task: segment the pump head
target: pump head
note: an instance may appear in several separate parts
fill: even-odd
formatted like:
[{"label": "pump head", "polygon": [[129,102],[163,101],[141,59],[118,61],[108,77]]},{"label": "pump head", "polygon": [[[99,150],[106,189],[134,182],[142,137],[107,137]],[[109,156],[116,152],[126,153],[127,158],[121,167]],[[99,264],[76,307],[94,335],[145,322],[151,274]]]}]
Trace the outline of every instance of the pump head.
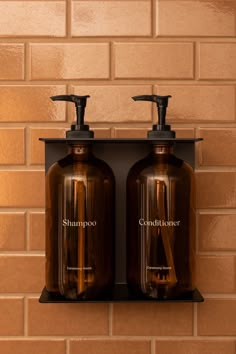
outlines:
[{"label": "pump head", "polygon": [[168,100],[171,96],[170,95],[166,96],[152,95],[143,95],[139,96],[135,96],[131,98],[136,101],[148,101],[155,102],[157,106],[158,114],[158,124],[153,125],[152,131],[148,131],[148,138],[175,138],[175,132],[171,130],[171,126],[165,124],[166,112],[166,111],[168,104]]},{"label": "pump head", "polygon": [[89,129],[89,125],[85,125],[84,122],[85,106],[86,108],[87,98],[91,97],[88,95],[85,96],[69,95],[58,95],[60,96],[55,96],[49,97],[54,101],[65,101],[72,102],[75,104],[76,110],[76,124],[72,124],[71,126],[71,130],[67,131],[66,133],[66,137],[69,138],[93,138],[94,136],[94,132]]}]

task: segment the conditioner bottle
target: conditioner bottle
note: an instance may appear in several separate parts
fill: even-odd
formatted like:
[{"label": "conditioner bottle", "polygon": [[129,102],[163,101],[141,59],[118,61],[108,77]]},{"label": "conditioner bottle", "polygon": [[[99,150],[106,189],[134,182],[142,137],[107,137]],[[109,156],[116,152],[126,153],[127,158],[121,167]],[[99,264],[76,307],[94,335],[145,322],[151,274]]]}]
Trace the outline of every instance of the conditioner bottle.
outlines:
[{"label": "conditioner bottle", "polygon": [[173,298],[193,290],[194,266],[194,241],[192,232],[193,228],[190,221],[193,210],[193,171],[191,166],[173,154],[173,138],[175,138],[175,132],[171,130],[170,126],[165,124],[165,117],[169,96],[160,96],[153,95],[132,97],[136,100],[152,101],[157,104],[159,118],[158,122],[148,134],[150,141],[150,153],[146,157],[139,161],[130,169],[127,180],[127,284],[133,294],[150,298],[164,299]]}]

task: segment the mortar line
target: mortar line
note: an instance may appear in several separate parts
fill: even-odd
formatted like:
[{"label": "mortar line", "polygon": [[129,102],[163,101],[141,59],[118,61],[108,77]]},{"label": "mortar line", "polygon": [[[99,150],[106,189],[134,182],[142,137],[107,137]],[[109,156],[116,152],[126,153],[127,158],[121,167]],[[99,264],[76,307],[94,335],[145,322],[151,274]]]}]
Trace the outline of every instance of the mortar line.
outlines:
[{"label": "mortar line", "polygon": [[115,60],[115,54],[114,43],[111,41],[109,44],[109,77],[110,81],[114,81],[115,79],[115,64],[114,66]]},{"label": "mortar line", "polygon": [[[40,122],[36,121],[37,122],[1,122],[1,128],[25,128],[27,123],[28,128],[40,129],[46,128],[50,129],[61,128],[68,128],[66,121],[54,121],[52,122],[48,121],[44,122]],[[213,122],[194,122],[188,122],[174,121],[170,119],[173,128],[179,128],[183,129],[188,128],[213,129],[217,129],[219,130],[223,128],[236,128],[236,122],[217,122],[219,123]],[[120,128],[125,127],[129,128],[134,125],[131,121],[117,122],[119,121],[109,122],[97,122],[95,121],[91,123],[94,127],[103,127],[105,128],[115,126]],[[142,121],[137,123],[134,129],[145,128],[150,128],[149,121]],[[87,86],[85,85],[78,85],[78,83],[75,85],[71,84],[70,87],[77,86]]]},{"label": "mortar line", "polygon": [[[169,79],[171,78],[142,77],[131,78],[129,77],[124,77],[122,78],[117,78],[111,83],[114,85],[152,85],[150,84],[161,86],[175,85],[182,86],[213,86],[235,86],[236,82],[236,78],[228,79],[206,79],[196,80],[193,78],[177,78]],[[56,78],[34,79],[29,81],[17,80],[1,80],[1,86],[20,86],[24,87],[29,86],[60,86],[65,86],[67,82],[76,85],[97,85],[106,84],[111,80],[108,78],[74,78],[69,78],[65,79],[61,78]],[[119,42],[111,42],[114,44]],[[219,121],[220,123],[225,121]],[[235,122],[232,119],[231,122]],[[213,121],[214,124],[217,121]]]},{"label": "mortar line", "polygon": [[25,243],[26,247],[26,251],[30,251],[30,246],[29,248],[30,242],[30,218],[29,211],[26,211],[26,231],[25,229],[26,245]]},{"label": "mortar line", "polygon": [[214,250],[216,251],[198,251],[197,254],[199,256],[235,256],[236,254],[236,250],[227,250],[229,251],[221,250],[223,251],[219,250]]},{"label": "mortar line", "polygon": [[26,213],[27,209],[29,211],[40,213],[44,213],[45,208],[24,208],[20,207],[16,208],[12,207],[7,208],[1,207],[0,209],[0,213]]},{"label": "mortar line", "polygon": [[158,35],[158,31],[156,30],[157,24],[157,15],[159,15],[159,6],[156,2],[156,0],[152,0],[151,3],[151,32],[151,36],[154,40]]},{"label": "mortar line", "polygon": [[193,336],[196,337],[197,337],[197,303],[194,303],[193,306]]},{"label": "mortar line", "polygon": [[24,297],[24,314],[23,318],[24,322],[24,336],[28,336],[28,301],[27,297]]},{"label": "mortar line", "polygon": [[[71,38],[72,42],[70,43],[78,43],[78,37],[81,42],[87,42],[91,43],[98,42],[103,42],[111,40],[122,42],[145,42],[152,43],[154,38],[149,35],[121,35],[117,36],[113,35],[97,35],[91,36],[87,35],[79,36],[78,35]],[[200,41],[204,43],[218,43],[216,44],[228,43],[232,44],[236,43],[236,39],[235,36],[221,36],[223,37],[215,36],[187,36],[181,35],[177,36],[165,35],[161,35],[157,37],[159,42],[185,42],[187,43],[195,41]],[[11,37],[0,38],[2,43],[21,43],[25,41],[29,41],[33,43],[67,43],[68,37],[63,36],[59,36],[55,37],[52,35],[34,35],[36,36],[28,35],[20,35],[16,36],[12,35]],[[46,1],[42,0],[40,1]]]},{"label": "mortar line", "polygon": [[214,215],[217,214],[226,214],[226,215],[231,213],[234,214],[236,213],[236,208],[216,208],[218,209],[211,208],[207,209],[209,208],[199,208],[196,210],[200,213],[198,214],[209,214],[209,213]]},{"label": "mortar line", "polygon": [[72,23],[71,19],[72,13],[72,4],[71,0],[67,0],[66,3],[66,23],[65,27],[66,26],[65,30],[66,34],[66,38],[69,39],[72,37],[71,34],[71,27]]},{"label": "mortar line", "polygon": [[195,208],[195,255],[197,255],[199,251],[199,213]]},{"label": "mortar line", "polygon": [[45,252],[43,251],[32,251],[28,250],[20,251],[11,251],[7,250],[9,251],[0,251],[0,256],[24,256],[28,257],[32,256],[36,256],[41,257],[39,256],[44,256]]},{"label": "mortar line", "polygon": [[24,57],[24,83],[30,81],[31,65],[31,58],[30,47],[28,41],[26,41],[24,45],[25,50]]},{"label": "mortar line", "polygon": [[66,339],[66,354],[70,354],[70,339]]},{"label": "mortar line", "polygon": [[111,303],[110,302],[109,307],[108,320],[109,326],[108,330],[109,336],[112,336],[113,334],[113,322],[112,324],[113,318],[113,304]]},{"label": "mortar line", "polygon": [[195,41],[194,44],[194,77],[195,81],[199,81],[199,59],[200,45],[198,41]]},{"label": "mortar line", "polygon": [[155,354],[156,352],[156,341],[153,337],[151,340],[150,346],[151,352],[151,354]]},{"label": "mortar line", "polygon": [[1,171],[27,171],[36,172],[40,172],[44,170],[44,165],[29,165],[31,166],[25,165],[1,165],[0,168]]},{"label": "mortar line", "polygon": [[30,153],[30,131],[29,126],[25,126],[25,166],[29,167],[30,165],[30,156],[31,158]]},{"label": "mortar line", "polygon": [[[117,340],[124,341],[122,340],[130,341],[134,341],[132,340],[139,341],[152,340],[165,341],[169,340],[175,341],[179,341],[183,340],[188,341],[192,341],[194,336],[181,336],[177,335],[173,336],[151,336],[153,337],[139,336],[115,336],[111,337],[105,336],[73,336],[57,335],[57,336],[48,334],[50,335],[44,335],[38,336],[34,335],[25,337],[26,336],[10,336],[8,335],[4,336],[0,336],[0,340],[6,341],[13,340],[51,340],[57,340],[61,341],[66,340],[82,340],[80,339],[86,340],[97,341],[102,340],[100,341],[106,340],[108,341]],[[224,335],[220,336],[212,335],[213,336],[198,335],[200,336],[194,337],[194,341],[210,340],[215,341],[236,341],[236,336],[231,335],[231,336]]]}]

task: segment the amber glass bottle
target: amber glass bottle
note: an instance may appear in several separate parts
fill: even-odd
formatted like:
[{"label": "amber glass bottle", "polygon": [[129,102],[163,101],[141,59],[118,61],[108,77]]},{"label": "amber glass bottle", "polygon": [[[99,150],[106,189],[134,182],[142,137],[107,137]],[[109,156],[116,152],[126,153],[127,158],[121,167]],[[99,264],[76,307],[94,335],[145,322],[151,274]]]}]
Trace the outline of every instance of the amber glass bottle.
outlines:
[{"label": "amber glass bottle", "polygon": [[115,180],[111,168],[103,161],[94,156],[92,150],[92,144],[88,139],[84,141],[77,139],[83,137],[91,138],[93,134],[83,123],[81,116],[81,111],[83,116],[87,97],[70,95],[72,96],[58,96],[52,98],[56,100],[73,100],[76,104],[79,124],[72,126],[72,130],[66,133],[68,137],[73,139],[69,143],[69,154],[65,157],[51,166],[46,177],[46,271],[46,287],[48,291],[58,291],[68,299],[95,299],[108,294],[114,284],[114,214],[115,192]]},{"label": "amber glass bottle", "polygon": [[194,269],[194,241],[193,228],[190,224],[190,217],[193,212],[192,204],[193,188],[193,170],[189,164],[173,155],[173,143],[171,139],[175,137],[175,133],[170,130],[170,126],[165,125],[165,115],[169,96],[153,96],[134,97],[135,100],[149,100],[157,103],[159,115],[159,124],[153,126],[153,130],[148,134],[151,141],[151,151],[148,156],[135,164],[129,172],[127,181],[127,281],[129,288],[133,294],[153,298],[174,298],[193,289]]}]

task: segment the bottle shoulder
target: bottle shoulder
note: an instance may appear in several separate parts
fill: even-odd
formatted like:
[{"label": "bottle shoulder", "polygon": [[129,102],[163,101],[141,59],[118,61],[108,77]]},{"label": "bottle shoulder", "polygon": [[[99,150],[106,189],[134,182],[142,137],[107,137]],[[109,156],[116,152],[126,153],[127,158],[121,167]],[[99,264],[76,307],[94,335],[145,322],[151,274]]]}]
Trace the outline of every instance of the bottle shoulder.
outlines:
[{"label": "bottle shoulder", "polygon": [[159,174],[178,175],[180,174],[185,175],[192,175],[193,171],[192,167],[186,162],[172,154],[164,156],[154,156],[150,154],[142,159],[136,162],[131,168],[128,175],[129,177],[134,176],[138,176],[139,174],[144,175],[154,175]]},{"label": "bottle shoulder", "polygon": [[84,173],[82,174],[102,173],[102,174],[114,176],[113,172],[110,166],[104,161],[92,155],[92,156],[88,158],[83,160],[76,159],[71,155],[73,154],[68,154],[68,155],[51,165],[47,173],[47,175],[62,175],[69,174]]}]

